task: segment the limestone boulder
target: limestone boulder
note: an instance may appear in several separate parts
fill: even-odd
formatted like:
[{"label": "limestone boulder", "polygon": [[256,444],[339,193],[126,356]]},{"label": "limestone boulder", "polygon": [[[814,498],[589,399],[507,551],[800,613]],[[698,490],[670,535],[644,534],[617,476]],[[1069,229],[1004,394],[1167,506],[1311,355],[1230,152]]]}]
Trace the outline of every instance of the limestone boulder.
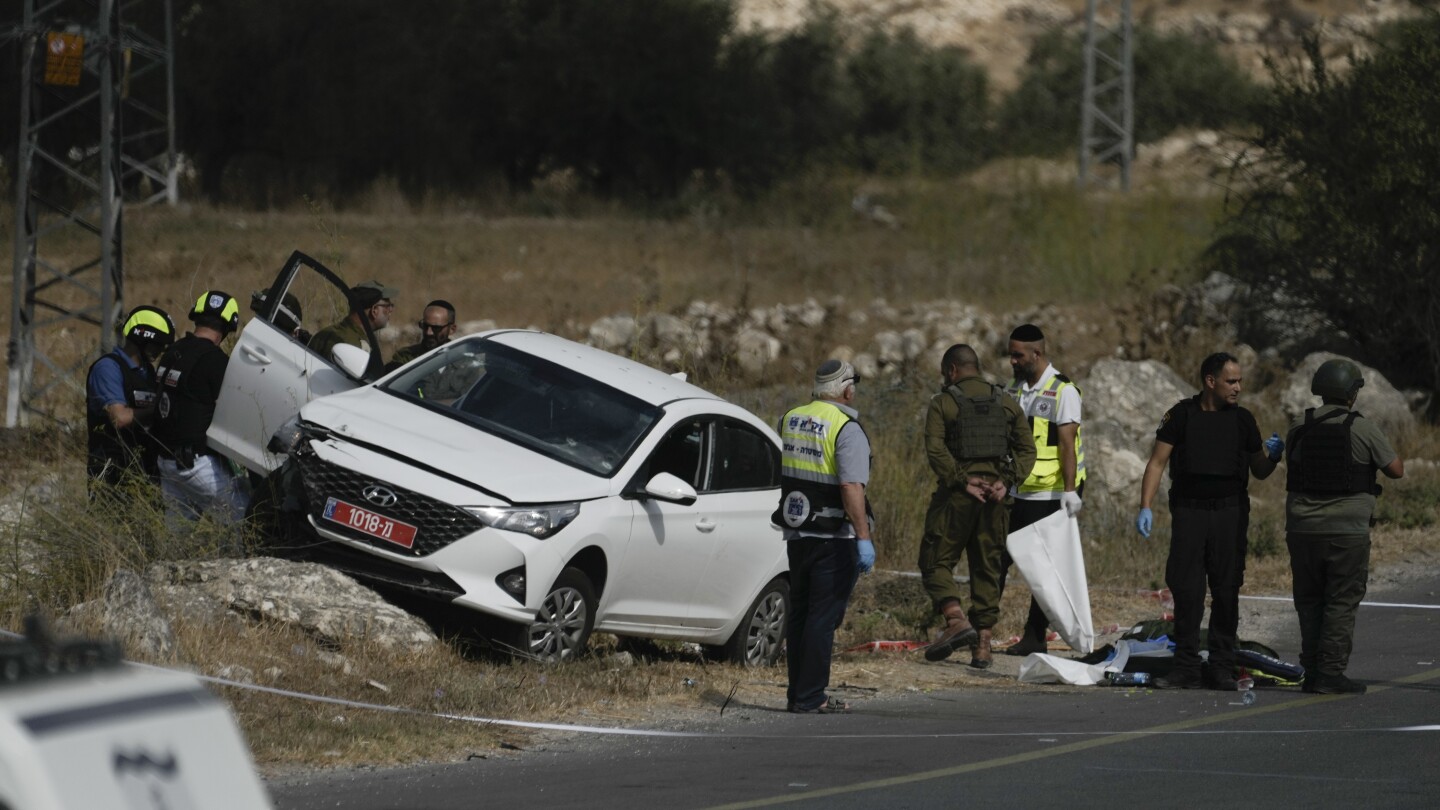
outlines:
[{"label": "limestone boulder", "polygon": [[158,563],[150,568],[145,576],[157,602],[173,622],[213,622],[236,618],[294,626],[316,638],[339,645],[364,642],[387,648],[414,652],[429,648],[439,640],[426,623],[385,601],[379,595],[345,575],[321,565],[263,557],[237,560],[231,559]]},{"label": "limestone boulder", "polygon": [[1153,443],[1154,432],[1164,412],[1179,400],[1194,393],[1177,373],[1162,363],[1150,360],[1138,361],[1102,359],[1092,367],[1088,378],[1079,384],[1083,392],[1082,431],[1087,469],[1087,497],[1097,493],[1109,497],[1138,497],[1140,480]]}]

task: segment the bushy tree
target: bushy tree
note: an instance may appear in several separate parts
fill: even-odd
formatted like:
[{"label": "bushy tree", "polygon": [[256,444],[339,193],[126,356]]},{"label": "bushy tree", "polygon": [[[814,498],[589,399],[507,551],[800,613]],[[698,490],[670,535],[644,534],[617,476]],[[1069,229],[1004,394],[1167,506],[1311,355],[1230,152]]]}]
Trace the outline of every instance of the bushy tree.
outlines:
[{"label": "bushy tree", "polygon": [[957,171],[977,166],[988,154],[987,75],[958,47],[927,47],[908,29],[895,34],[877,31],[868,35],[847,61],[846,73],[855,98],[855,119],[849,138],[853,150],[849,158],[863,170],[887,172],[928,170]]},{"label": "bushy tree", "polygon": [[[1132,57],[1133,63],[1134,142],[1152,142],[1181,127],[1217,128],[1249,120],[1259,91],[1253,81],[1228,57],[1221,53],[1213,43],[1197,40],[1180,33],[1162,33],[1144,25],[1134,28]],[[1000,104],[996,129],[997,141],[1011,154],[1051,155],[1075,149],[1079,138],[1081,97],[1084,73],[1083,32],[1057,29],[1037,39],[1020,73],[1020,85]]]},{"label": "bushy tree", "polygon": [[1355,60],[1347,73],[1336,75],[1327,69],[1317,42],[1308,41],[1306,70],[1286,72],[1276,68],[1276,85],[1260,112],[1261,131],[1254,144],[1265,156],[1259,186],[1240,195],[1207,256],[1210,262],[1265,288],[1280,286],[1301,305],[1311,307],[1367,349],[1370,359],[1398,384],[1419,385],[1434,390],[1440,383],[1440,287],[1435,283],[1440,264],[1440,82],[1440,15],[1432,14],[1398,25],[1379,41],[1372,55]]}]

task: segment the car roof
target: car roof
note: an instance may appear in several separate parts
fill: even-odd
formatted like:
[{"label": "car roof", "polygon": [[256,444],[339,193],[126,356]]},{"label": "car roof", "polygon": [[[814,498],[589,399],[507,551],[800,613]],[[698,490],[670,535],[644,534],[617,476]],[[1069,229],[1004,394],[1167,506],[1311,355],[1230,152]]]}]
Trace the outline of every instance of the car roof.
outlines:
[{"label": "car roof", "polygon": [[721,397],[669,374],[630,359],[548,333],[528,330],[498,330],[482,334],[485,338],[517,349],[576,371],[629,394],[651,405],[660,405],[680,399],[700,399],[724,401]]}]

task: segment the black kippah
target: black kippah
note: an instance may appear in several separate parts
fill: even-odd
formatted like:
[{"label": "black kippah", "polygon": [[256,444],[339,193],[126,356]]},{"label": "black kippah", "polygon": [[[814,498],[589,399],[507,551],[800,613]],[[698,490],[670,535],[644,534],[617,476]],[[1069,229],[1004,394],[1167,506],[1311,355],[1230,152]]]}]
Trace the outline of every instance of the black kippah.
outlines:
[{"label": "black kippah", "polygon": [[1015,328],[1012,332],[1009,339],[1014,341],[1025,342],[1036,342],[1044,340],[1044,336],[1039,327],[1029,323],[1025,323]]}]

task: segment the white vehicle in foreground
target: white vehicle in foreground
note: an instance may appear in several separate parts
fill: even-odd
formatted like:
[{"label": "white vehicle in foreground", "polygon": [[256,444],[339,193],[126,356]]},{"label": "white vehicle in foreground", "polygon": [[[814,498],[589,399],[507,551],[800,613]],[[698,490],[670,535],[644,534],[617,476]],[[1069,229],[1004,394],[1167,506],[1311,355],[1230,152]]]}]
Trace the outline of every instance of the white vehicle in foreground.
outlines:
[{"label": "white vehicle in foreground", "polygon": [[261,810],[272,806],[253,768],[247,746],[224,702],[209,692],[196,675],[124,664],[118,646],[109,643],[76,641],[54,643],[33,632],[28,640],[0,640],[0,807],[21,810],[142,810],[150,808],[185,808],[189,810]]},{"label": "white vehicle in foreground", "polygon": [[[370,582],[466,607],[504,622],[500,641],[546,661],[570,657],[582,651],[591,632],[698,642],[729,659],[753,665],[773,664],[781,650],[789,596],[785,546],[770,519],[779,498],[780,450],[777,435],[753,414],[683,380],[616,355],[537,331],[497,330],[452,341],[373,383],[360,385],[361,361],[347,372],[275,328],[264,311],[246,326],[234,351],[210,436],[211,444],[260,473],[272,470],[280,460],[264,443],[298,408],[300,425],[283,447],[304,480],[309,523],[328,546],[321,560]],[[266,295],[277,302],[307,267],[341,282],[298,253]],[[304,402],[345,386],[353,389]]]}]

